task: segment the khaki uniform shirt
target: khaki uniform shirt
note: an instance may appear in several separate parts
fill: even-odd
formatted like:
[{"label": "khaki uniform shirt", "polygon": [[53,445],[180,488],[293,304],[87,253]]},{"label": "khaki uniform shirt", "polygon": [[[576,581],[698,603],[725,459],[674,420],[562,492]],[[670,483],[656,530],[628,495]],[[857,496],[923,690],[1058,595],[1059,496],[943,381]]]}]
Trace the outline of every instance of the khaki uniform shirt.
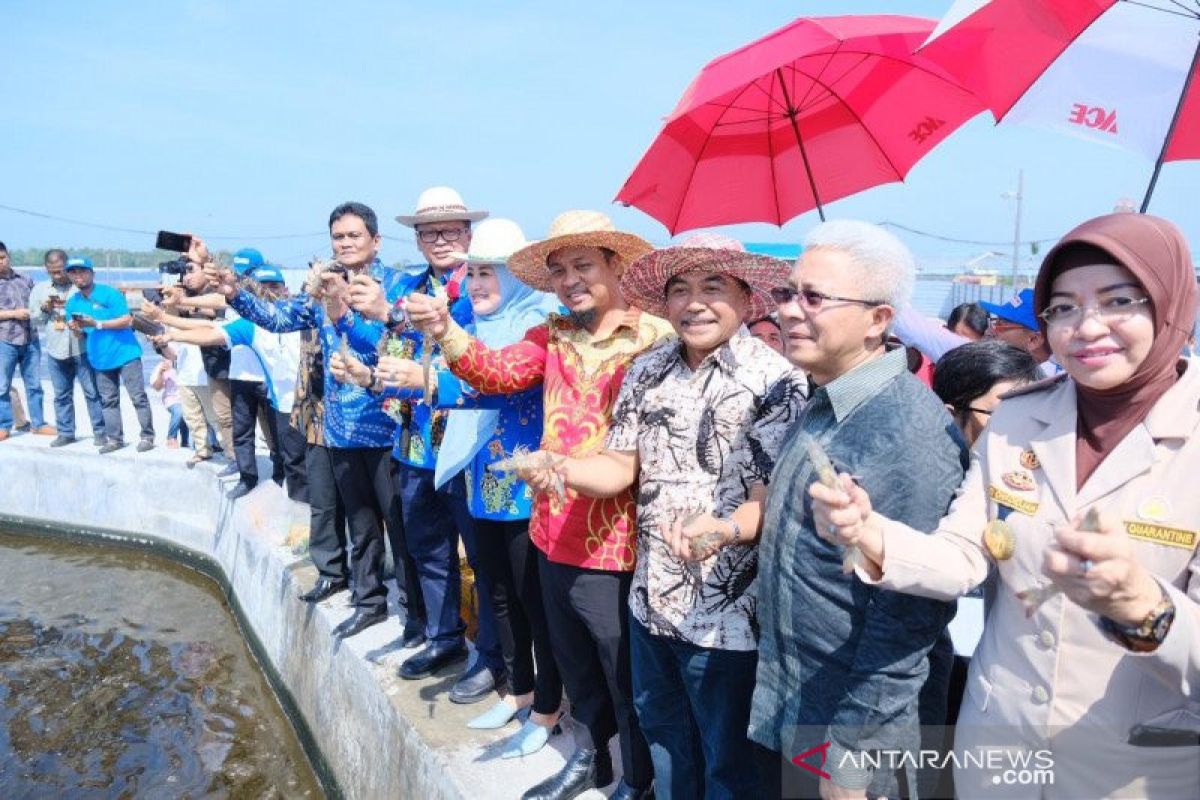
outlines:
[{"label": "khaki uniform shirt", "polygon": [[[889,522],[884,529],[883,587],[929,597],[956,598],[985,580],[991,567],[998,568],[999,584],[969,676],[957,729],[956,750],[1010,743],[1034,752],[1047,747],[1053,753],[1053,785],[1014,785],[988,769],[957,770],[956,783],[962,796],[1129,797],[1195,798],[1200,792],[1200,754],[1195,747],[1134,747],[1127,742],[1132,728],[1140,723],[1195,728],[1200,718],[1200,564],[1197,554],[1200,517],[1200,361],[1181,361],[1182,376],[1154,407],[1146,419],[1118,444],[1077,492],[1075,464],[1077,414],[1075,384],[1065,376],[1005,400],[980,439],[958,497],[932,537]],[[1093,508],[1124,527],[1139,562],[1155,576],[1176,605],[1176,617],[1164,643],[1151,653],[1135,654],[1103,635],[1096,616],[1057,593],[1028,618],[1016,593],[1047,581],[1041,570],[1045,550],[1053,544],[1053,527]],[[989,520],[1005,517],[1016,537],[1013,557],[996,564],[983,548],[982,533]]]}]

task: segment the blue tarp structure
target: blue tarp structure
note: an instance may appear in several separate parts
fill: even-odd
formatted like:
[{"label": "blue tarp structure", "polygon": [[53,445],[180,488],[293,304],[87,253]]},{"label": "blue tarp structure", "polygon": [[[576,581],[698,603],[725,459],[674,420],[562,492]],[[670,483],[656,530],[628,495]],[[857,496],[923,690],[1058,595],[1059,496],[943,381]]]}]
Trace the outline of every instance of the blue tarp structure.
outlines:
[{"label": "blue tarp structure", "polygon": [[797,259],[802,251],[801,244],[779,243],[757,243],[745,242],[745,246],[748,251],[777,258],[791,260]]}]

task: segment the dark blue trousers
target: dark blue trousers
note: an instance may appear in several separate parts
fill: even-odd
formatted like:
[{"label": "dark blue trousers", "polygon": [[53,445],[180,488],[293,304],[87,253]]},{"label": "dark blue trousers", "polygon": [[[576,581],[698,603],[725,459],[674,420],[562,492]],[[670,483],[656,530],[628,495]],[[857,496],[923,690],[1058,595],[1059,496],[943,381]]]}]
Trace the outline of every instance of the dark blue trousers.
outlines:
[{"label": "dark blue trousers", "polygon": [[757,662],[757,651],[735,651],[704,648],[687,642],[653,635],[631,615],[629,620],[634,702],[643,734],[649,744],[654,773],[655,796],[664,800],[727,800],[762,796],[753,748],[746,735]]},{"label": "dark blue trousers", "polygon": [[465,627],[460,615],[461,587],[457,542],[461,533],[468,560],[474,572],[479,603],[479,629],[475,644],[481,662],[498,676],[504,674],[505,669],[491,600],[492,588],[486,572],[478,569],[474,521],[468,511],[465,482],[461,473],[436,490],[433,483],[434,471],[400,463],[396,474],[401,501],[405,537],[410,555],[415,566],[426,610],[426,636],[429,641],[442,644],[461,640]]}]

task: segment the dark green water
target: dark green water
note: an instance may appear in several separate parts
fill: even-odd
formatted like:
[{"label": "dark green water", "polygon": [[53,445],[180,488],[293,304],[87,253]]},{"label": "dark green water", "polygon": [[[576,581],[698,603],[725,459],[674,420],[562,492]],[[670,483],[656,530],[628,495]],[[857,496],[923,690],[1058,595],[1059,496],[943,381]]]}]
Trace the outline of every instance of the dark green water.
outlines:
[{"label": "dark green water", "polygon": [[0,798],[321,798],[321,788],[287,719],[258,668],[216,586],[201,575],[161,558],[135,551],[0,533]]}]

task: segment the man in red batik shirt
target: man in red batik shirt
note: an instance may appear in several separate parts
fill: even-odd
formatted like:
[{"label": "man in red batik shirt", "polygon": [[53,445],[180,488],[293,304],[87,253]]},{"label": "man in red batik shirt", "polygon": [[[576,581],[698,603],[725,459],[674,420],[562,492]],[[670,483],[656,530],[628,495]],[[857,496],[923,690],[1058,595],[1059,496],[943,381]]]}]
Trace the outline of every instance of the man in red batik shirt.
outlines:
[{"label": "man in red batik shirt", "polygon": [[[485,395],[520,392],[541,383],[544,389],[544,427],[541,450],[577,458],[603,450],[612,412],[626,369],[634,358],[674,332],[666,321],[627,306],[618,289],[624,267],[654,248],[639,237],[616,231],[608,217],[595,211],[567,211],[554,220],[546,239],[517,252],[509,259],[508,268],[528,286],[555,293],[568,312],[529,330],[522,341],[494,352],[450,320],[445,301],[413,295],[405,307],[412,322],[437,339],[451,371]],[[540,578],[551,639],[576,722],[576,750],[561,771],[526,792],[526,800],[560,800],[611,782],[612,768],[606,742],[619,732],[624,777],[612,797],[637,798],[649,795],[652,777],[649,753],[632,702],[627,601],[635,560],[635,495],[628,488],[608,498],[589,498],[568,489],[563,496],[544,491],[536,496],[529,532],[539,552]]]}]

